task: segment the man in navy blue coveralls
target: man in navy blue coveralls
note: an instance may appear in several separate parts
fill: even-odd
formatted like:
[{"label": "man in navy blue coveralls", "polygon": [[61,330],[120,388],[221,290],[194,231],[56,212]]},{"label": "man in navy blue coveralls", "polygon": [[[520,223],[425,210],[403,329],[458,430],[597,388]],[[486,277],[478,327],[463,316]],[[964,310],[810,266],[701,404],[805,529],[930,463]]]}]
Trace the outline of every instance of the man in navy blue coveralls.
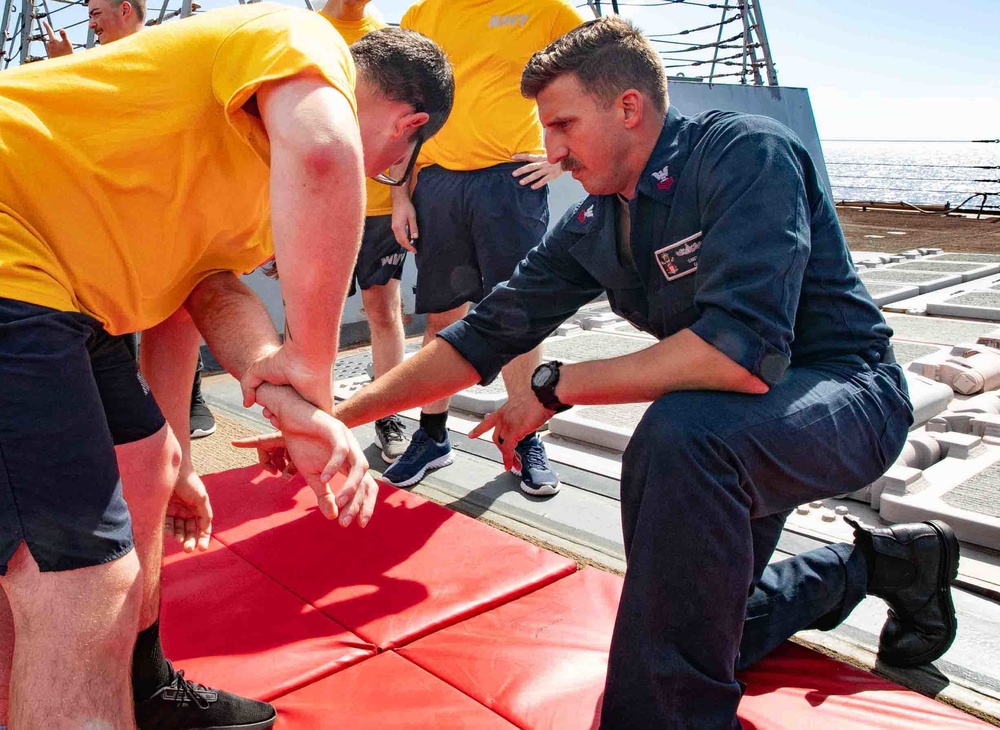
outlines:
[{"label": "man in navy blue coveralls", "polygon": [[735,727],[740,688],[734,673],[765,655],[798,630],[837,626],[869,592],[884,597],[893,609],[881,638],[880,657],[901,665],[932,661],[945,651],[955,634],[948,584],[958,556],[952,532],[940,523],[857,530],[856,544],[831,545],[768,566],[787,514],[799,504],[855,490],[877,479],[899,454],[913,419],[902,369],[892,361],[889,328],[856,275],[835,211],[808,153],[790,130],[767,118],[717,111],[686,118],[667,106],[665,80],[654,50],[629,23],[613,17],[587,23],[536,54],[525,71],[521,91],[538,101],[550,162],[560,162],[593,194],[568,212],[546,239],[467,317],[441,332],[437,341],[336,409],[338,418],[353,426],[495,378],[504,364],[537,345],[580,307],[605,292],[613,310],[661,341],[643,351],[611,360],[539,367],[531,393],[512,397],[470,436],[492,429],[506,462],[519,439],[568,405],[652,401],[623,456],[621,502],[627,569],[611,650],[602,728]]}]

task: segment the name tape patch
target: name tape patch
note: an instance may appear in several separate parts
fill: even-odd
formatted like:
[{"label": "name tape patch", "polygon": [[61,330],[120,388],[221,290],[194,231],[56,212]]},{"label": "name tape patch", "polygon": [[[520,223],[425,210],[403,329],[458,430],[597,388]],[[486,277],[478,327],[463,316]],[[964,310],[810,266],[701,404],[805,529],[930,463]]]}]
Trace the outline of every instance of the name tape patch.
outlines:
[{"label": "name tape patch", "polygon": [[688,237],[657,250],[655,256],[658,264],[665,278],[670,281],[684,277],[697,271],[699,254],[702,243],[703,232],[699,231]]}]

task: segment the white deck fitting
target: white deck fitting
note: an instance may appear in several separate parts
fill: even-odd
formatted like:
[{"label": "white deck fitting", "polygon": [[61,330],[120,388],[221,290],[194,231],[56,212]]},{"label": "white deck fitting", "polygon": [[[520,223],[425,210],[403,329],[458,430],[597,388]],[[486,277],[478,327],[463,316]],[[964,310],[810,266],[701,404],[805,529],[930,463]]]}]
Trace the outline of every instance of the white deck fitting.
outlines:
[{"label": "white deck fitting", "polygon": [[618,334],[630,336],[638,336],[654,342],[658,341],[655,337],[637,328],[627,321],[623,320],[620,324],[611,327],[608,331]]},{"label": "white deck fitting", "polygon": [[955,274],[962,276],[962,281],[966,282],[994,274],[1000,273],[1000,263],[991,264],[987,263],[939,261],[924,258],[887,266],[882,268],[883,271],[895,270],[914,271],[925,271],[942,274]]},{"label": "white deck fitting", "polygon": [[984,504],[984,500],[957,499],[950,493],[956,490],[968,490],[968,482],[988,470],[991,475],[1000,460],[1000,447],[988,447],[977,437],[965,434],[938,434],[943,444],[948,443],[947,457],[919,473],[920,479],[902,488],[898,486],[886,486],[881,495],[879,510],[881,517],[890,523],[922,521],[928,519],[942,519],[954,529],[959,539],[995,550],[1000,550],[1000,512],[996,512],[997,501],[992,502],[992,514],[967,509],[960,505]]},{"label": "white deck fitting", "polygon": [[496,410],[506,402],[507,394],[502,376],[498,376],[489,386],[474,386],[453,395],[451,399],[451,405],[455,408],[468,412],[480,415],[485,415]]},{"label": "white deck fitting", "polygon": [[1000,388],[1000,351],[987,346],[972,344],[960,344],[912,362],[907,369],[929,378],[948,385],[957,393],[964,395],[974,395],[981,392],[988,392]]},{"label": "white deck fitting", "polygon": [[611,312],[601,312],[589,314],[579,313],[573,320],[585,331],[596,330],[609,329],[621,324],[626,320]]},{"label": "white deck fitting", "polygon": [[863,262],[872,262],[876,264],[883,264],[889,262],[889,254],[882,252],[858,251],[850,251],[852,261],[856,263]]},{"label": "white deck fitting", "polygon": [[946,410],[954,397],[954,393],[949,386],[911,372],[905,373],[911,401],[914,408],[914,428],[919,427],[927,422],[932,417]]},{"label": "white deck fitting", "polygon": [[933,272],[898,270],[886,266],[878,268],[859,272],[859,276],[866,285],[871,282],[916,286],[921,294],[962,283],[962,276],[954,274],[940,274]]},{"label": "white deck fitting", "polygon": [[919,295],[920,289],[914,285],[897,284],[869,281],[864,281],[865,287],[877,306],[881,307],[902,300],[910,299]]},{"label": "white deck fitting", "polygon": [[991,290],[973,291],[955,294],[942,301],[932,301],[927,303],[926,310],[928,314],[935,314],[951,316],[961,316],[1000,322],[1000,291]]},{"label": "white deck fitting", "polygon": [[[884,525],[884,520],[875,509],[864,503],[845,499],[832,498],[805,504],[793,511],[786,521],[786,528],[794,532],[826,541],[853,543],[853,528],[843,520],[843,516],[849,516],[868,526],[878,527]],[[959,581],[993,593],[1000,592],[1000,559],[995,552],[966,543],[961,546],[961,558],[959,566]]]},{"label": "white deck fitting", "polygon": [[554,435],[598,446],[618,452],[623,452],[632,436],[636,426],[650,403],[638,403],[576,408],[557,414],[549,422],[550,431]]}]

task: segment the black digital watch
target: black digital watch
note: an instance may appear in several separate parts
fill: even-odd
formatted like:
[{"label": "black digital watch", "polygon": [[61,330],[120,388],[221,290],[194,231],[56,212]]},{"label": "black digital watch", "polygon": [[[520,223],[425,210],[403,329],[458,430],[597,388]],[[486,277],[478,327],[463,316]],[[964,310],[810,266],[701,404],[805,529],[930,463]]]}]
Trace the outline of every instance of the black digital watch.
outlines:
[{"label": "black digital watch", "polygon": [[558,361],[551,361],[542,364],[533,371],[531,378],[531,387],[539,402],[548,410],[560,412],[570,409],[571,405],[562,403],[557,397],[555,392],[560,376],[560,367],[562,363]]}]

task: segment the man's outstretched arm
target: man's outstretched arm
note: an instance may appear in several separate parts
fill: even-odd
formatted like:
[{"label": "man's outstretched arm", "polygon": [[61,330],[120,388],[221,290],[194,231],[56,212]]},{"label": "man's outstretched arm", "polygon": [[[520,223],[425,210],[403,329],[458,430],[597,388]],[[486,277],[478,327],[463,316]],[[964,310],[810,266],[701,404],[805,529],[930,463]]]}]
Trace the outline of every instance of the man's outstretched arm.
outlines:
[{"label": "man's outstretched arm", "polygon": [[349,427],[361,425],[389,415],[452,395],[479,382],[480,376],[474,367],[455,349],[442,339],[438,338],[411,357],[336,407],[334,415]]}]

